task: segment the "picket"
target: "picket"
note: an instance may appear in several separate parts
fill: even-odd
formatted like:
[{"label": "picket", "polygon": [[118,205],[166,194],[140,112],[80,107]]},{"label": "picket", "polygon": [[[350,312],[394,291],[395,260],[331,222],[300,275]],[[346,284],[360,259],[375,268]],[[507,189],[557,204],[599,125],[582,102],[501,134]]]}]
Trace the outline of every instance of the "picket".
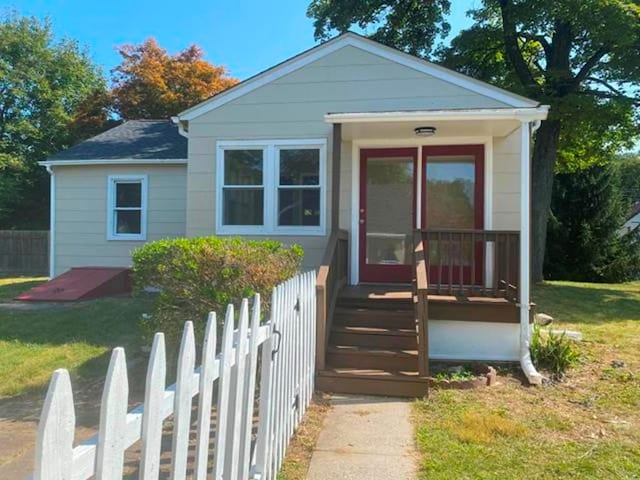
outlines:
[{"label": "picket", "polygon": [[[229,305],[225,314],[220,351],[216,356],[217,321],[214,312],[208,316],[200,366],[195,368],[196,354],[194,328],[191,322],[185,322],[178,358],[176,384],[166,387],[167,361],[164,335],[158,332],[154,337],[146,375],[144,403],[127,413],[128,383],[124,350],[120,347],[113,350],[106,378],[100,410],[100,422],[98,434],[73,448],[75,417],[71,385],[67,370],[56,370],[52,377],[39,422],[33,478],[37,480],[84,480],[90,478],[115,480],[123,477],[125,451],[140,440],[138,479],[155,480],[168,474],[175,480],[186,479],[192,457],[194,479],[204,480],[212,475],[217,480],[275,479],[292,435],[308,406],[313,389],[315,350],[315,275],[308,271],[273,288],[269,320],[261,324],[260,296],[256,294],[250,311],[248,299],[243,300],[239,311],[238,328],[234,329],[234,307]],[[161,471],[161,445],[164,422],[173,415],[172,459],[169,472]],[[196,446],[193,456],[189,457],[193,397],[198,395],[195,429]],[[253,440],[254,404],[258,390],[257,437]],[[213,393],[217,386],[215,429],[211,423]],[[210,442],[212,434],[215,438],[213,452]]]},{"label": "picket", "polygon": [[140,471],[140,480],[157,480],[159,476],[163,417],[162,411],[166,378],[166,358],[164,333],[155,333],[146,378],[144,407],[142,422],[142,445]]},{"label": "picket", "polygon": [[42,420],[39,425],[36,443],[36,462],[34,476],[36,480],[71,480],[75,421],[75,415],[71,385],[69,375],[66,370],[59,369],[54,372],[51,380],[49,389],[44,404],[42,414]]},{"label": "picket", "polygon": [[218,364],[215,357],[217,334],[216,330],[217,326],[215,312],[211,312],[208,317],[202,353],[202,361],[200,371],[200,376],[197,435],[195,474],[196,480],[206,480],[207,476],[211,420],[211,408],[212,404],[214,375],[217,371]]},{"label": "picket", "polygon": [[119,347],[113,350],[107,374],[102,398],[97,449],[96,480],[110,480],[122,478],[124,454],[126,446],[126,423],[128,400],[128,383],[126,367],[125,352],[123,348]]}]

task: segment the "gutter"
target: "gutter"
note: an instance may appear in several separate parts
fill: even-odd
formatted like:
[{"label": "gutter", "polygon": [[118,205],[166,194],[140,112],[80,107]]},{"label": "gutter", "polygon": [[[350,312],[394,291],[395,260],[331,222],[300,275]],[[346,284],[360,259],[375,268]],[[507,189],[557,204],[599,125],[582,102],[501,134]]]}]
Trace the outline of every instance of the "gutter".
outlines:
[{"label": "gutter", "polygon": [[[536,369],[531,359],[530,347],[531,325],[529,320],[531,307],[530,298],[530,262],[529,257],[522,257],[521,263],[520,292],[520,366],[531,385],[541,385],[544,378]],[[521,167],[521,192],[530,192],[527,196],[521,194],[521,252],[530,252],[530,202],[531,193],[530,182],[531,160],[530,151],[531,137],[540,126],[540,119],[533,122],[522,123],[521,154],[522,158]],[[524,235],[526,231],[529,235]]]}]

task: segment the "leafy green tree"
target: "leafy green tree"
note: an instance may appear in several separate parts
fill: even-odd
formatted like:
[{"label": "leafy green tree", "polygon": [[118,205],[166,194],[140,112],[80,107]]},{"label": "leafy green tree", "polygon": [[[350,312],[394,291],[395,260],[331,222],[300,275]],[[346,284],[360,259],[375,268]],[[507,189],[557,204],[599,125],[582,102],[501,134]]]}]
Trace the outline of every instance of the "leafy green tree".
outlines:
[{"label": "leafy green tree", "polygon": [[640,275],[640,237],[636,231],[621,235],[620,228],[623,224],[629,204],[625,201],[620,188],[619,171],[613,161],[601,165],[595,165],[570,173],[558,174],[555,182],[551,216],[547,240],[547,255],[545,261],[545,272],[549,278],[582,281],[615,282],[637,279]]},{"label": "leafy green tree", "polygon": [[[472,13],[475,22],[471,29],[461,32],[448,47],[439,48],[437,57],[450,67],[522,94],[551,106],[551,114],[537,132],[533,150],[533,253],[532,278],[537,281],[542,279],[545,242],[555,171],[575,171],[630,145],[638,134],[637,108],[640,104],[640,2],[636,0],[483,0]],[[315,19],[316,38],[324,38],[334,30],[344,31],[353,26],[374,29],[373,37],[391,46],[427,57],[433,51],[434,40],[447,30],[446,17],[450,2],[440,1],[399,0],[377,1],[312,0],[307,14]],[[425,32],[421,38],[417,31]]]},{"label": "leafy green tree", "polygon": [[[11,14],[0,19],[0,229],[15,228],[47,228],[49,183],[47,172],[36,164],[51,154],[71,145],[77,139],[69,125],[76,120],[76,113],[87,98],[106,91],[105,81],[86,53],[80,49],[76,42],[69,40],[55,41],[50,22]],[[107,121],[107,111],[98,109],[89,118]],[[82,121],[76,121],[77,128],[83,132]]]}]

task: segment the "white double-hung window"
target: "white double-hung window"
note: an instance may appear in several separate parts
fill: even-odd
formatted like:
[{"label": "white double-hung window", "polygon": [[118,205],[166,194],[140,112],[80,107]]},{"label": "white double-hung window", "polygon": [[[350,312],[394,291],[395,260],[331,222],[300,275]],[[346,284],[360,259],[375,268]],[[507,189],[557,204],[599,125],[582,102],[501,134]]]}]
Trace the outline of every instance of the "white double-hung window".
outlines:
[{"label": "white double-hung window", "polygon": [[147,175],[124,175],[122,176],[108,176],[107,213],[107,239],[112,240],[146,240],[147,190]]},{"label": "white double-hung window", "polygon": [[219,141],[217,147],[217,234],[276,234],[317,235],[324,234],[325,222],[324,198],[325,194],[326,139],[247,141]]}]

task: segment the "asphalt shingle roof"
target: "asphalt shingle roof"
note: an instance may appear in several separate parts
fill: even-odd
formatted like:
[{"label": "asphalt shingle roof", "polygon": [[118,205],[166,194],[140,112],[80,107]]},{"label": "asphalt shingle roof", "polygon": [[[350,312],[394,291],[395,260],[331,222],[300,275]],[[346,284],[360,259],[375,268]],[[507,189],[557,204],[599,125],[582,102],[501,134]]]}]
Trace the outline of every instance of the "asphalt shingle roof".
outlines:
[{"label": "asphalt shingle roof", "polygon": [[169,120],[129,120],[96,136],[86,140],[68,149],[51,156],[48,160],[53,162],[63,160],[160,159],[187,159],[187,139],[178,133],[178,128]]}]

